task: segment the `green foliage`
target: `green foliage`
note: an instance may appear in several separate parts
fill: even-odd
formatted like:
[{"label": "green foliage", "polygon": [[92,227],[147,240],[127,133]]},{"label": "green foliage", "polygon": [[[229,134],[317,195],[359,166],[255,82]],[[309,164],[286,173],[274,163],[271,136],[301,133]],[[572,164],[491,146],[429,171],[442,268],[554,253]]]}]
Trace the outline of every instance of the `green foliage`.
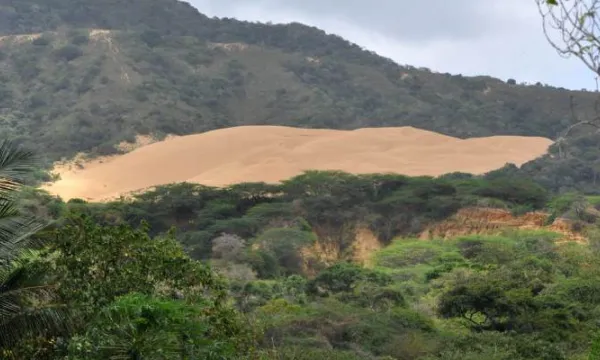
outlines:
[{"label": "green foliage", "polygon": [[524,179],[512,179],[509,182],[507,178],[493,178],[482,185],[473,191],[473,194],[483,197],[502,199],[506,201],[520,205],[527,205],[533,208],[538,208],[544,206],[547,201],[547,191],[541,186],[533,183]]},{"label": "green foliage", "polygon": [[[176,356],[183,359],[210,358],[239,358],[240,354],[251,355],[253,333],[245,321],[229,304],[226,283],[206,265],[190,259],[172,235],[153,238],[148,235],[144,226],[134,229],[125,224],[108,226],[97,225],[89,217],[70,214],[58,228],[42,236],[53,240],[41,254],[40,260],[27,267],[55,281],[57,298],[60,304],[68,305],[69,329],[61,332],[48,327],[40,339],[31,338],[10,351],[17,358],[43,353],[50,359],[100,359],[118,357],[133,358],[170,359]],[[37,298],[27,294],[30,301],[38,302]],[[20,271],[19,278],[26,274]]]},{"label": "green foliage", "polygon": [[598,340],[598,338],[594,339],[592,347],[592,348],[589,355],[588,360],[596,360],[600,359],[600,343]]},{"label": "green foliage", "polygon": [[464,336],[460,336],[454,341],[446,345],[438,354],[426,356],[422,359],[430,360],[437,359],[453,360],[466,359],[471,360],[484,359],[502,360],[517,359],[519,360],[530,359],[564,360],[568,357],[554,344],[536,338],[531,336],[523,335],[510,336],[502,333],[474,333]]},{"label": "green foliage", "polygon": [[90,39],[89,34],[89,32],[84,30],[78,29],[73,29],[67,34],[70,40],[71,44],[78,46],[80,46],[84,45],[88,43]]},{"label": "green foliage", "polygon": [[298,346],[288,346],[290,347],[285,347],[266,352],[263,356],[268,359],[293,360],[307,360],[318,359],[341,360],[362,360],[363,358],[359,355],[351,351],[312,348],[308,349],[306,347]]},{"label": "green foliage", "polygon": [[383,286],[387,285],[391,283],[391,278],[386,274],[366,269],[351,263],[338,263],[320,272],[316,278],[309,283],[309,288],[311,292],[323,292],[328,293],[347,292],[352,291],[357,284],[362,281],[368,282],[376,285]]},{"label": "green foliage", "polygon": [[[101,224],[128,224],[135,227],[142,219],[148,222],[150,235],[164,234],[176,226],[178,239],[195,258],[211,259],[212,241],[224,233],[238,236],[259,248],[249,256],[255,271],[263,275],[269,272],[273,275],[298,273],[301,264],[296,251],[313,243],[316,237],[341,253],[349,251],[356,235],[357,225],[367,224],[383,243],[387,243],[396,236],[418,234],[431,222],[445,219],[461,207],[480,204],[482,199],[497,199],[510,209],[520,206],[536,209],[541,208],[547,195],[529,182],[519,178],[502,179],[506,184],[504,190],[485,194],[485,198],[478,195],[481,189],[490,189],[487,179],[478,177],[460,178],[413,178],[397,175],[354,175],[333,171],[309,171],[280,185],[242,184],[222,189],[186,183],[161,186],[151,191],[134,196],[133,200],[122,200],[104,204],[79,204],[71,200],[66,206],[72,211],[86,214]],[[530,188],[534,190],[531,196],[517,196]]]},{"label": "green foliage", "polygon": [[28,251],[35,234],[46,225],[39,219],[20,210],[18,200],[24,182],[31,174],[36,166],[36,159],[31,152],[21,149],[10,141],[4,140],[0,144],[0,351],[6,351],[13,346],[30,338],[62,327],[64,323],[60,307],[56,306],[54,289],[45,273],[45,266],[37,261],[36,254]]},{"label": "green foliage", "polygon": [[377,258],[376,258],[378,265],[391,268],[396,267],[404,267],[419,264],[430,264],[438,260],[442,253],[443,249],[438,244],[419,241],[413,241],[403,240],[394,243],[377,253]]},{"label": "green foliage", "polygon": [[[519,207],[542,208],[549,196],[538,187],[505,170],[481,177],[453,174],[439,178],[386,175],[353,175],[337,172],[308,172],[281,185],[243,184],[221,189],[191,184],[170,185],[124,200],[98,205],[75,199],[66,204],[35,190],[22,194],[28,212],[61,216],[52,229],[36,236],[53,242],[27,267],[56,281],[59,298],[70,309],[70,329],[28,338],[10,352],[12,359],[26,358],[61,359],[88,359],[112,357],[162,359],[172,358],[291,359],[324,356],[332,358],[412,359],[561,359],[586,357],[592,349],[600,300],[598,255],[592,230],[591,246],[557,243],[561,235],[545,231],[505,230],[496,235],[474,235],[427,241],[401,236],[416,234],[431,222],[444,219],[462,206],[474,206],[497,199],[508,211]],[[372,256],[369,268],[345,260],[331,264],[311,252],[320,245],[340,257],[350,257],[357,225],[370,224],[382,243],[396,238]],[[548,201],[552,212],[574,209],[581,197],[567,194]],[[189,257],[186,252],[208,261],[214,269]],[[508,183],[495,189],[500,180]],[[147,219],[140,228],[132,227]]]},{"label": "green foliage", "polygon": [[75,45],[71,44],[63,46],[55,51],[55,55],[58,59],[68,61],[66,62],[71,61],[83,55],[83,51],[80,48]]},{"label": "green foliage", "polygon": [[98,359],[117,358],[140,359],[237,359],[238,351],[234,338],[220,331],[207,314],[212,310],[210,302],[203,300],[191,304],[176,300],[155,298],[145,295],[132,293],[119,298],[102,309],[91,324],[87,326],[85,335],[73,339],[69,346],[69,359]]},{"label": "green foliage", "polygon": [[312,244],[316,240],[313,233],[300,230],[288,228],[270,228],[261,234],[256,238],[255,242],[262,249],[270,253],[277,261],[284,274],[297,274],[302,272],[302,260],[300,253],[301,248]]},{"label": "green foliage", "polygon": [[129,293],[153,294],[157,290],[173,293],[180,291],[185,295],[193,287],[207,295],[212,291],[216,301],[223,298],[223,286],[207,267],[190,259],[176,241],[170,236],[152,239],[147,233],[146,228],[132,229],[128,225],[110,226],[97,226],[90,219],[75,217],[72,223],[58,229],[52,249],[58,251],[60,255],[56,262],[58,273],[62,275],[59,291],[65,301],[78,304],[79,310],[86,314],[93,314],[97,309],[110,303],[118,296]]}]

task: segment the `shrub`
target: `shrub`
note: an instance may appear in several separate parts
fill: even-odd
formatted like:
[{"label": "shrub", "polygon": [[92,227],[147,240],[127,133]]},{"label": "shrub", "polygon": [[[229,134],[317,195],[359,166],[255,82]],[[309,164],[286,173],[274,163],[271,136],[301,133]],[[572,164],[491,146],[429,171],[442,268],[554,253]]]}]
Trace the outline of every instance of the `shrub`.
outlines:
[{"label": "shrub", "polygon": [[72,44],[77,46],[87,44],[89,41],[89,35],[86,33],[80,33],[75,35],[71,38],[71,42]]},{"label": "shrub", "polygon": [[314,234],[309,232],[290,228],[271,228],[262,233],[255,241],[263,249],[271,253],[277,260],[279,265],[284,272],[288,274],[297,274],[302,272],[302,259],[300,251],[303,247],[314,243],[315,239]]},{"label": "shrub", "polygon": [[240,237],[236,235],[232,234],[227,234],[225,233],[220,236],[212,240],[212,257],[216,259],[222,259],[228,261],[240,261],[244,253],[245,245],[245,241]]},{"label": "shrub", "polygon": [[316,278],[309,283],[309,292],[316,293],[322,291],[334,293],[341,292],[351,292],[359,282],[365,281],[376,285],[383,286],[389,285],[392,281],[390,276],[382,272],[367,269],[351,263],[344,262],[333,265],[319,273]]},{"label": "shrub", "polygon": [[83,55],[83,53],[82,49],[75,45],[71,44],[70,44],[60,48],[55,51],[55,55],[58,59],[63,60],[68,62],[74,60]]},{"label": "shrub", "polygon": [[52,38],[48,35],[45,34],[37,38],[35,38],[32,42],[32,44],[36,46],[46,46],[50,44],[52,39],[50,39]]},{"label": "shrub", "polygon": [[420,264],[428,264],[433,262],[441,255],[445,248],[439,246],[432,242],[412,241],[401,240],[394,243],[376,254],[377,264],[380,266],[396,268]]}]

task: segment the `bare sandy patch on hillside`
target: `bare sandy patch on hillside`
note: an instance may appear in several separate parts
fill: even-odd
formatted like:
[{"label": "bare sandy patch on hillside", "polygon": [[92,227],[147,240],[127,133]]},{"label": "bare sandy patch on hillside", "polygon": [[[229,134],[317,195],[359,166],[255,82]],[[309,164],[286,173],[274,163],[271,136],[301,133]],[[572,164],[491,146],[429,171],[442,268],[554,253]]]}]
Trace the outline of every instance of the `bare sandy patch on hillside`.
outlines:
[{"label": "bare sandy patch on hillside", "polygon": [[248,44],[240,43],[209,43],[208,46],[213,49],[218,48],[223,49],[230,52],[235,51],[242,51],[247,49],[248,48]]},{"label": "bare sandy patch on hillside", "polygon": [[60,174],[61,180],[44,186],[46,190],[65,199],[78,198],[99,201],[158,185],[185,181],[214,186],[224,186],[236,183],[261,181],[273,183],[295,176],[306,170],[340,170],[352,173],[398,173],[412,176],[425,175],[435,176],[456,171],[479,174],[502,167],[507,163],[520,165],[544,154],[552,143],[549,139],[538,137],[498,136],[464,140],[410,127],[384,128],[367,128],[350,131],[294,128],[278,126],[241,126],[181,137],[170,137],[165,140],[138,147],[127,154],[84,162],[77,166],[58,165],[54,171]]},{"label": "bare sandy patch on hillside", "polygon": [[14,35],[0,36],[0,46],[7,43],[17,44],[21,44],[26,42],[30,42],[36,39],[41,37],[43,35],[40,33],[35,33],[31,34],[22,34]]}]

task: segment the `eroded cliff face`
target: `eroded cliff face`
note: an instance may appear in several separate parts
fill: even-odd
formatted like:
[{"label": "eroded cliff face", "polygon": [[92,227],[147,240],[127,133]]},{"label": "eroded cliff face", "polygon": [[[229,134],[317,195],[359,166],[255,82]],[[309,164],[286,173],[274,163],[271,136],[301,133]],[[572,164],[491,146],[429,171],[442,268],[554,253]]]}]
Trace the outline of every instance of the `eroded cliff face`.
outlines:
[{"label": "eroded cliff face", "polygon": [[371,265],[372,255],[375,251],[380,250],[383,246],[380,240],[374,232],[367,228],[363,227],[357,230],[356,235],[355,241],[352,247],[352,260],[357,263],[367,266]]},{"label": "eroded cliff face", "polygon": [[424,240],[428,239],[437,238],[447,239],[452,237],[477,234],[499,234],[503,229],[510,228],[528,230],[544,230],[551,231],[564,235],[559,241],[566,241],[587,242],[583,234],[574,230],[572,221],[564,219],[556,219],[550,225],[546,225],[550,214],[543,212],[531,212],[517,216],[513,216],[508,210],[489,208],[466,208],[460,210],[454,215],[443,221],[432,225],[422,232],[419,237]]},{"label": "eroded cliff face", "polygon": [[[572,241],[585,243],[586,239],[583,233],[573,230],[573,222],[560,218],[547,225],[550,214],[543,212],[530,212],[514,217],[509,210],[490,208],[464,208],[446,220],[433,224],[419,234],[419,239],[426,240],[437,238],[448,239],[459,236],[479,234],[491,235],[498,234],[507,229],[538,230],[552,231],[563,235],[557,242],[565,242]],[[366,225],[360,225],[353,229],[349,228],[343,230],[344,234],[340,235],[330,229],[313,229],[318,240],[313,244],[303,249],[302,254],[304,273],[310,276],[317,273],[319,269],[341,260],[349,260],[365,266],[371,266],[372,253],[385,247],[376,234]]]},{"label": "eroded cliff face", "polygon": [[346,236],[345,242],[349,245],[344,247],[339,239],[327,235],[319,234],[319,231],[315,231],[318,240],[309,247],[305,247],[302,251],[303,264],[304,272],[308,275],[313,275],[318,272],[317,267],[322,266],[328,266],[340,260],[349,260],[362,265],[367,266],[371,265],[370,260],[374,252],[381,249],[383,246],[376,234],[366,226],[358,226],[350,237]]}]

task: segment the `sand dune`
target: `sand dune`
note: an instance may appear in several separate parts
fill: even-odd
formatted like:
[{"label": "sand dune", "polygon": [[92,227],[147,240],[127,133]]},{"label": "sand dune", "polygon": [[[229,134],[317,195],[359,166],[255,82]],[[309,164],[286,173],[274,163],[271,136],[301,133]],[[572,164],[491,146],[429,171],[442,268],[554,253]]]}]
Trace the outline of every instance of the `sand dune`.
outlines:
[{"label": "sand dune", "polygon": [[86,163],[82,170],[72,166],[56,166],[55,171],[61,175],[61,180],[43,187],[50,192],[59,195],[64,199],[81,198],[98,201],[157,185],[186,181],[215,186],[223,186],[235,183],[256,181],[277,182],[294,176],[306,170],[339,170],[355,173],[389,172],[410,175],[437,175],[458,171],[478,174],[502,167],[507,163],[522,164],[544,154],[553,141],[545,138],[535,137],[499,136],[464,140],[410,127],[386,128],[368,128],[351,131],[304,129],[276,126],[243,126],[217,130],[199,134],[172,138],[138,148],[126,154]]}]

